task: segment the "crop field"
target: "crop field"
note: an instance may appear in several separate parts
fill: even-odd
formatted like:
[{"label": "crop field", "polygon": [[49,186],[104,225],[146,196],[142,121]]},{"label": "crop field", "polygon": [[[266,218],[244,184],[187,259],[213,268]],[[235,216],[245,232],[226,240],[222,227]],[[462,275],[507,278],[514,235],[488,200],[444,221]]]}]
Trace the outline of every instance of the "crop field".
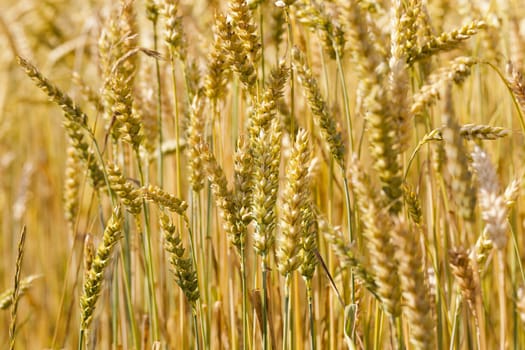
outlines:
[{"label": "crop field", "polygon": [[518,0],[71,0],[0,0],[0,349],[194,349],[198,350],[451,349],[525,349],[525,22],[525,2]]}]

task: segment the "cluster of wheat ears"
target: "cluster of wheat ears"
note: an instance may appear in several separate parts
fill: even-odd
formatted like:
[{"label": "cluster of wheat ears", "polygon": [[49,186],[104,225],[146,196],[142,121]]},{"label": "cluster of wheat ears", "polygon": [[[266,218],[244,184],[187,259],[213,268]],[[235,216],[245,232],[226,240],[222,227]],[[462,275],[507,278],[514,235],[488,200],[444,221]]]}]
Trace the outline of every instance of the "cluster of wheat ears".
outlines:
[{"label": "cluster of wheat ears", "polygon": [[525,347],[525,209],[522,205],[525,147],[525,8],[521,0],[228,0],[122,0],[118,1],[6,0],[0,15],[0,81],[0,271],[1,347],[28,349],[410,349],[520,349]]}]

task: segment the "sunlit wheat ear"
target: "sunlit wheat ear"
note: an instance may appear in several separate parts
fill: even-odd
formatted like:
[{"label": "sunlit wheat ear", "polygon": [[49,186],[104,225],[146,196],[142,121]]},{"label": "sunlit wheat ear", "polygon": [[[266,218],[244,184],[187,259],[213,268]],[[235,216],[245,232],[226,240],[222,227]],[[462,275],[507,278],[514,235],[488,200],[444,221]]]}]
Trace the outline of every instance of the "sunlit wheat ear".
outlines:
[{"label": "sunlit wheat ear", "polygon": [[276,67],[272,69],[266,90],[264,91],[262,99],[256,107],[254,111],[250,116],[249,129],[250,142],[253,146],[257,137],[259,137],[261,130],[267,133],[270,128],[271,121],[277,118],[277,107],[283,96],[283,92],[287,78],[289,74],[289,69],[283,60]]},{"label": "sunlit wheat ear", "polygon": [[391,111],[391,105],[388,99],[388,91],[379,85],[371,90],[369,95],[365,97],[364,105],[368,110],[366,114],[366,118],[368,123],[368,137],[370,145],[370,151],[374,160],[374,169],[376,170],[382,185],[382,192],[385,198],[385,203],[393,214],[400,211],[402,204],[400,200],[402,196],[402,178],[401,145],[400,140],[395,132],[397,123]]},{"label": "sunlit wheat ear", "polygon": [[65,120],[64,125],[72,146],[74,149],[77,157],[84,163],[83,167],[87,168],[87,174],[90,181],[94,188],[98,189],[105,185],[105,180],[103,171],[94,153],[85,139],[84,133],[79,125],[73,122]]},{"label": "sunlit wheat ear", "polygon": [[336,121],[326,104],[316,80],[313,76],[312,72],[306,61],[304,54],[296,47],[292,48],[293,66],[299,77],[299,80],[304,89],[304,93],[311,111],[314,117],[314,121],[321,129],[323,137],[329,148],[330,152],[340,167],[343,169],[345,168],[345,148],[341,134],[338,130]]},{"label": "sunlit wheat ear", "polygon": [[352,268],[357,277],[361,280],[364,285],[373,295],[377,296],[377,285],[371,271],[366,268],[362,262],[363,259],[358,257],[354,248],[350,244],[346,242],[344,237],[339,227],[334,227],[321,215],[317,213],[317,217],[319,232],[331,246],[329,247],[333,250],[343,267]]},{"label": "sunlit wheat ear", "polygon": [[129,212],[136,215],[140,213],[142,208],[142,198],[140,190],[134,187],[123,175],[119,167],[115,164],[108,164],[108,177],[111,189],[118,195],[122,202],[126,207]]},{"label": "sunlit wheat ear", "polygon": [[393,226],[391,218],[386,211],[380,208],[375,201],[376,196],[362,170],[356,156],[352,160],[352,166],[350,170],[353,188],[353,190],[357,198],[358,207],[361,214],[370,262],[378,288],[377,292],[383,304],[384,309],[390,316],[395,317],[399,316],[400,312],[401,302],[400,304],[401,292],[399,285],[399,278],[397,268],[397,262],[395,258],[395,249],[391,241],[389,233]]},{"label": "sunlit wheat ear", "polygon": [[513,63],[509,61],[506,67],[508,84],[518,103],[523,111],[525,111],[525,80],[521,71],[515,67]]},{"label": "sunlit wheat ear", "polygon": [[187,131],[187,138],[188,146],[187,150],[189,162],[190,177],[190,181],[192,188],[195,192],[199,192],[204,187],[205,174],[203,162],[200,155],[199,148],[200,144],[205,140],[205,126],[204,103],[200,97],[196,96],[193,100],[190,108],[189,125]]},{"label": "sunlit wheat ear", "polygon": [[248,226],[252,220],[251,208],[253,191],[253,171],[254,161],[249,148],[249,142],[247,138],[243,136],[238,139],[237,148],[234,157],[234,196],[235,206],[237,209],[237,218],[236,222],[237,228],[241,237],[246,237]]},{"label": "sunlit wheat ear", "polygon": [[220,34],[227,31],[225,17],[220,15],[215,17],[215,24],[213,30],[214,35],[213,40],[213,45],[208,54],[207,72],[204,78],[204,90],[205,94],[212,103],[215,103],[225,95],[227,91],[227,86],[232,73],[225,48],[224,37]]},{"label": "sunlit wheat ear", "polygon": [[221,38],[221,42],[228,59],[228,63],[238,75],[243,87],[252,97],[254,97],[257,80],[257,72],[255,64],[250,58],[250,54],[236,31],[231,19],[227,18],[222,15],[216,15],[219,30],[218,34]]},{"label": "sunlit wheat ear", "polygon": [[417,194],[407,183],[403,187],[403,194],[409,216],[414,223],[419,226],[422,223],[423,219],[421,204]]},{"label": "sunlit wheat ear", "polygon": [[447,89],[447,94],[445,104],[445,110],[443,114],[443,121],[445,125],[442,132],[443,136],[447,162],[446,162],[449,175],[449,180],[453,195],[457,204],[460,215],[467,221],[473,221],[475,212],[476,195],[471,183],[471,173],[468,167],[467,151],[459,132],[460,129],[454,114],[452,103],[451,91],[452,87],[450,85]]},{"label": "sunlit wheat ear", "polygon": [[278,195],[279,183],[279,168],[281,157],[281,137],[280,122],[275,119],[271,121],[269,130],[261,129],[258,136],[253,140],[253,174],[252,213],[255,223],[255,230],[253,236],[253,242],[255,251],[261,255],[267,255],[269,252],[274,242],[277,223],[277,215],[276,204]]},{"label": "sunlit wheat ear", "polygon": [[318,262],[317,260],[316,253],[318,246],[319,227],[315,213],[311,205],[308,205],[304,212],[303,225],[305,228],[305,232],[300,253],[302,257],[302,261],[300,266],[299,271],[305,280],[312,280]]},{"label": "sunlit wheat ear", "polygon": [[239,38],[245,48],[247,54],[251,61],[256,65],[260,58],[261,52],[261,47],[259,31],[255,23],[254,16],[246,0],[231,0],[229,3],[229,15],[232,19],[232,23]]},{"label": "sunlit wheat ear", "polygon": [[496,249],[501,250],[506,247],[508,238],[508,229],[507,218],[509,211],[509,207],[506,203],[505,198],[500,191],[499,181],[496,174],[496,171],[487,153],[479,147],[475,146],[472,156],[473,161],[472,165],[476,173],[478,181],[478,199],[481,210],[481,215],[486,225],[486,230],[489,238]]},{"label": "sunlit wheat ear", "polygon": [[490,126],[491,125],[468,124],[464,124],[460,129],[460,135],[467,140],[494,140],[508,136],[511,132],[509,130],[502,127]]},{"label": "sunlit wheat ear", "polygon": [[298,0],[293,3],[292,9],[299,22],[303,23],[310,28],[317,31],[322,40],[323,46],[331,59],[336,59],[336,56],[342,57],[343,55],[345,42],[345,34],[341,25],[338,24],[335,18],[330,17],[321,3],[305,0]]},{"label": "sunlit wheat ear", "polygon": [[144,199],[153,202],[158,205],[172,212],[174,212],[182,216],[185,216],[185,212],[188,206],[186,202],[180,199],[156,186],[151,185],[142,188],[141,191]]},{"label": "sunlit wheat ear", "polygon": [[138,150],[143,138],[141,120],[133,111],[133,93],[135,77],[137,70],[137,49],[138,43],[136,17],[132,2],[123,2],[118,14],[109,19],[99,40],[99,51],[101,56],[102,72],[104,81],[103,92],[107,126],[110,130],[115,141],[121,138]]},{"label": "sunlit wheat ear", "polygon": [[402,152],[408,148],[410,142],[413,116],[409,110],[409,101],[408,97],[409,89],[409,74],[408,67],[406,63],[408,51],[407,45],[411,45],[415,38],[414,27],[415,17],[407,17],[402,2],[399,0],[394,2],[391,18],[391,41],[389,65],[390,70],[388,78],[388,85],[390,105],[393,116],[393,122],[397,139],[399,144],[399,151]]},{"label": "sunlit wheat ear", "polygon": [[150,66],[146,66],[139,76],[134,95],[133,112],[142,122],[142,130],[144,137],[143,144],[145,148],[150,155],[154,155],[158,146],[159,130],[155,90],[151,85],[151,81],[155,79],[153,71]]},{"label": "sunlit wheat ear", "polygon": [[97,111],[97,112],[104,113],[104,106],[101,95],[91,87],[87,83],[77,72],[73,72],[72,79],[75,85],[77,85],[83,98],[89,102]]},{"label": "sunlit wheat ear", "polygon": [[520,318],[524,325],[525,323],[525,290],[523,287],[519,288],[517,292],[516,307],[517,310]]},{"label": "sunlit wheat ear", "polygon": [[182,21],[182,17],[177,15],[179,3],[179,0],[162,0],[161,5],[161,13],[164,19],[165,23],[164,39],[169,48],[171,54],[176,56],[183,61],[186,61],[187,53],[187,42]]},{"label": "sunlit wheat ear", "polygon": [[81,316],[80,321],[82,330],[86,330],[89,328],[98,299],[102,289],[102,284],[104,279],[104,275],[108,266],[115,246],[121,237],[121,216],[120,209],[116,208],[106,226],[103,236],[103,240],[98,247],[90,269],[86,274],[83,286],[83,292],[80,301],[81,310],[80,311]]},{"label": "sunlit wheat ear", "polygon": [[18,63],[24,70],[28,77],[32,79],[41,90],[48,95],[49,99],[61,107],[67,120],[80,126],[85,129],[89,129],[87,124],[88,118],[86,114],[74,103],[72,99],[59,88],[46,78],[42,74],[36,67],[22,57],[18,57]]},{"label": "sunlit wheat ear", "polygon": [[165,248],[169,255],[169,261],[172,267],[176,282],[182,290],[188,301],[193,304],[199,299],[200,295],[198,286],[197,275],[192,257],[185,257],[185,250],[180,236],[176,231],[176,229],[168,215],[161,212],[160,215],[160,222],[165,238]]},{"label": "sunlit wheat ear", "polygon": [[440,69],[433,73],[428,78],[428,83],[422,86],[420,90],[414,94],[412,104],[409,110],[415,115],[420,115],[426,110],[424,109],[432,106],[440,96],[440,91],[443,86],[450,83],[461,85],[466,78],[471,74],[471,67],[478,62],[474,58],[461,56],[451,61],[449,65]]},{"label": "sunlit wheat ear", "polygon": [[[29,290],[33,286],[33,282],[43,276],[37,275],[32,275],[25,278],[20,281],[19,289],[18,293],[20,298]],[[12,306],[13,298],[13,289],[11,288],[0,293],[0,310],[5,310]]]},{"label": "sunlit wheat ear", "polygon": [[237,225],[237,220],[239,219],[239,215],[233,193],[228,188],[228,183],[223,170],[219,165],[207,145],[201,144],[199,148],[200,155],[203,161],[205,172],[211,185],[211,189],[214,196],[216,205],[219,209],[223,222],[224,229],[227,235],[229,240],[238,252],[244,244],[244,232],[239,232]]},{"label": "sunlit wheat ear", "polygon": [[67,154],[64,189],[64,201],[65,217],[68,225],[69,231],[74,237],[75,234],[74,229],[79,207],[80,174],[80,161],[73,146],[70,145],[67,150]]},{"label": "sunlit wheat ear", "polygon": [[461,294],[468,305],[471,311],[476,318],[480,318],[476,311],[477,298],[479,298],[479,286],[476,279],[474,277],[474,273],[467,251],[462,247],[457,247],[449,252],[449,260],[452,271],[458,285]]},{"label": "sunlit wheat ear", "polygon": [[151,21],[156,24],[158,20],[160,9],[159,10],[159,5],[157,0],[146,0],[145,9],[146,7],[146,17]]},{"label": "sunlit wheat ear", "polygon": [[91,234],[89,234],[89,233],[85,235],[83,251],[83,256],[84,270],[85,278],[87,278],[88,274],[91,269],[93,265],[93,262],[95,258],[95,250],[93,242],[93,238]]},{"label": "sunlit wheat ear", "polygon": [[399,263],[398,268],[403,298],[404,299],[403,308],[410,327],[410,341],[416,349],[433,348],[435,344],[435,331],[432,305],[430,299],[430,291],[427,289],[429,284],[426,277],[424,269],[424,263],[422,259],[421,245],[419,241],[419,232],[415,229],[411,228],[404,218],[397,218],[395,221],[395,226],[392,232],[394,241],[397,248],[395,257]]},{"label": "sunlit wheat ear", "polygon": [[88,170],[88,176],[92,183],[93,187],[97,189],[104,185],[104,176],[94,154],[90,149],[89,145],[85,140],[84,131],[92,135],[91,129],[88,125],[88,117],[73,101],[70,97],[40,73],[37,68],[23,58],[18,57],[18,62],[25,72],[48,97],[62,109],[65,117],[64,126],[78,157],[84,162]]},{"label": "sunlit wheat ear", "polygon": [[310,188],[309,188],[311,180],[308,175],[308,170],[311,159],[311,153],[308,133],[300,128],[297,134],[286,170],[286,180],[282,195],[282,209],[279,223],[280,231],[277,237],[276,250],[276,255],[279,272],[283,275],[289,275],[299,267],[301,263],[301,243],[304,239],[307,229],[304,224],[304,213],[309,204]]},{"label": "sunlit wheat ear", "polygon": [[487,24],[481,20],[474,20],[453,31],[441,33],[439,36],[430,37],[428,41],[421,46],[410,58],[409,62],[411,63],[415,61],[423,59],[441,52],[451,50],[457,47],[462,42],[468,39],[487,27]]},{"label": "sunlit wheat ear", "polygon": [[24,248],[26,237],[27,230],[25,224],[22,228],[18,242],[17,249],[17,256],[15,265],[14,282],[12,294],[11,323],[10,321],[9,332],[10,343],[9,350],[15,350],[16,335],[16,331],[18,311],[18,307],[20,299],[20,292],[21,282],[20,277],[21,273],[24,254]]},{"label": "sunlit wheat ear", "polygon": [[366,11],[361,8],[360,1],[354,0],[349,1],[339,0],[341,11],[340,15],[341,23],[346,27],[348,46],[354,68],[357,72],[360,84],[360,94],[366,96],[377,82],[377,75],[376,70],[384,70],[385,62],[381,54],[375,45],[375,41],[372,37],[372,30],[370,27],[373,22],[367,20]]}]

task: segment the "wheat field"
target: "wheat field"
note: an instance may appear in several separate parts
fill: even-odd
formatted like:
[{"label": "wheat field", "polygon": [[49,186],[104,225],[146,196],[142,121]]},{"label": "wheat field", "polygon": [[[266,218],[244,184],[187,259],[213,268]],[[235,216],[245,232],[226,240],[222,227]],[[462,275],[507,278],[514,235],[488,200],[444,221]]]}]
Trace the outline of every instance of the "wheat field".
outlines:
[{"label": "wheat field", "polygon": [[0,348],[11,349],[503,349],[525,349],[525,161],[525,6],[521,0],[89,0],[1,0],[0,5],[0,265]]}]

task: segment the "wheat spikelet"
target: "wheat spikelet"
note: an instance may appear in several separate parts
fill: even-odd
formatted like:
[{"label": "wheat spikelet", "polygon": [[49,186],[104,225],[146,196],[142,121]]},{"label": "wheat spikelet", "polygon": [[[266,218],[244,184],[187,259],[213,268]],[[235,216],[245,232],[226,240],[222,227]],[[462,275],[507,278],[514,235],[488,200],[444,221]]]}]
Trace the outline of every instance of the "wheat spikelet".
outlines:
[{"label": "wheat spikelet", "polygon": [[232,19],[232,24],[234,27],[240,40],[243,44],[250,59],[256,66],[261,54],[261,47],[259,34],[257,26],[255,25],[254,16],[249,8],[246,0],[230,0],[229,5],[229,14]]},{"label": "wheat spikelet", "polygon": [[509,61],[506,68],[508,84],[512,91],[516,99],[522,110],[525,110],[525,82],[521,71],[515,68],[513,64]]},{"label": "wheat spikelet", "polygon": [[239,37],[231,20],[219,14],[217,17],[217,25],[220,30],[217,34],[221,37],[221,42],[228,58],[228,63],[232,66],[233,70],[237,73],[244,89],[252,95],[254,94],[257,80],[257,71],[254,63],[250,57],[250,52],[248,52],[244,44]]},{"label": "wheat spikelet", "polygon": [[342,267],[348,267],[352,268],[357,277],[362,281],[365,286],[372,294],[377,295],[377,289],[378,287],[373,276],[365,267],[359,258],[357,258],[355,253],[351,246],[346,242],[341,232],[339,227],[334,227],[328,223],[324,217],[317,213],[317,219],[319,231],[330,245],[333,250],[340,261]]},{"label": "wheat spikelet", "polygon": [[308,169],[311,159],[311,151],[308,144],[309,137],[307,132],[303,129],[299,129],[295,140],[286,171],[286,180],[284,189],[282,195],[283,200],[282,207],[282,212],[279,223],[280,227],[280,233],[277,237],[276,252],[277,263],[279,272],[283,275],[289,275],[299,267],[301,263],[301,243],[307,230],[304,224],[304,212],[308,205],[309,199],[309,191],[310,179],[308,175]]},{"label": "wheat spikelet", "polygon": [[197,95],[193,100],[193,101],[190,107],[189,125],[187,129],[187,138],[188,146],[187,150],[189,162],[190,174],[190,181],[192,188],[195,192],[199,192],[203,188],[205,176],[201,157],[199,151],[199,145],[205,140],[205,122],[203,113],[204,105],[201,99]]},{"label": "wheat spikelet", "polygon": [[244,232],[237,231],[237,220],[239,215],[233,193],[228,188],[227,180],[223,170],[219,165],[207,145],[201,144],[199,148],[200,155],[203,161],[205,171],[209,181],[210,180],[212,192],[215,198],[216,204],[220,211],[220,214],[223,220],[224,229],[228,236],[230,242],[236,247],[239,252],[242,246],[243,248],[245,239]]},{"label": "wheat spikelet", "polygon": [[170,50],[170,54],[179,57],[182,61],[186,61],[187,51],[187,43],[183,28],[182,17],[177,16],[179,1],[177,0],[163,0],[161,11],[162,16],[164,17],[165,23],[164,39]]},{"label": "wheat spikelet", "polygon": [[283,37],[285,32],[285,20],[286,22],[285,12],[277,7],[275,7],[272,12],[272,16],[271,35],[272,41],[276,48],[276,57],[278,57],[279,48],[283,41]]},{"label": "wheat spikelet", "polygon": [[115,164],[108,164],[108,178],[110,185],[111,189],[116,192],[116,193],[124,204],[129,212],[135,215],[140,214],[142,207],[142,197],[139,189],[137,189],[123,176],[121,171],[119,167]]},{"label": "wheat spikelet", "polygon": [[249,132],[251,143],[259,136],[262,129],[267,133],[269,131],[272,120],[276,119],[277,104],[282,99],[284,87],[288,76],[289,70],[284,61],[281,61],[278,66],[271,70],[268,86],[265,91],[261,100],[255,110],[250,116]]},{"label": "wheat spikelet", "polygon": [[341,22],[346,25],[348,46],[351,51],[351,56],[360,81],[360,93],[364,96],[368,95],[370,91],[377,81],[377,75],[376,70],[384,63],[383,59],[375,46],[371,36],[370,23],[366,20],[366,16],[360,5],[360,1],[353,0],[351,1],[340,1],[341,13]]},{"label": "wheat spikelet", "polygon": [[73,236],[75,234],[74,230],[75,222],[79,208],[80,170],[79,158],[74,147],[70,145],[67,150],[64,190],[64,201],[65,217],[68,225],[69,231]]},{"label": "wheat spikelet", "polygon": [[102,284],[105,272],[110,260],[112,252],[116,244],[121,239],[121,216],[120,209],[116,208],[107,224],[103,236],[103,240],[98,247],[90,270],[86,274],[83,286],[83,292],[80,299],[81,311],[81,317],[80,321],[82,330],[87,330],[91,322],[95,308],[97,302],[102,288]]},{"label": "wheat spikelet", "polygon": [[313,76],[304,56],[297,47],[292,48],[293,66],[297,73],[300,81],[303,86],[306,99],[314,117],[316,124],[320,126],[325,141],[328,145],[332,155],[340,167],[343,169],[345,168],[345,148],[343,142],[341,133],[337,129],[336,122],[334,116],[330,113],[325,101],[321,93],[316,80]]},{"label": "wheat spikelet", "polygon": [[12,295],[12,299],[11,320],[9,330],[10,345],[9,350],[15,350],[16,332],[16,325],[18,306],[20,298],[20,277],[22,268],[22,264],[24,255],[24,246],[26,238],[26,234],[27,232],[25,224],[21,231],[20,236],[17,247],[17,256],[15,265],[14,284]]},{"label": "wheat spikelet", "polygon": [[122,1],[119,13],[113,15],[107,23],[99,39],[99,50],[102,74],[104,79],[103,96],[105,111],[105,118],[109,124],[113,138],[117,140],[122,136],[125,141],[131,143],[137,150],[142,140],[140,119],[133,112],[133,92],[135,76],[137,68],[137,34],[136,20],[132,2],[126,2]]},{"label": "wheat spikelet", "polygon": [[416,349],[432,349],[435,345],[435,339],[434,322],[431,310],[432,308],[429,298],[428,281],[426,280],[422,258],[421,248],[418,235],[402,218],[396,220],[396,225],[392,231],[395,244],[398,248],[395,255],[399,263],[398,268],[400,282],[404,301],[404,309],[410,328],[410,341]]},{"label": "wheat spikelet", "polygon": [[400,300],[401,292],[399,288],[399,278],[396,266],[397,265],[394,255],[395,251],[388,233],[393,225],[390,217],[384,210],[380,210],[374,200],[375,196],[368,182],[359,165],[356,157],[352,160],[351,176],[354,193],[357,197],[357,201],[364,226],[364,234],[366,239],[370,257],[370,262],[373,267],[376,282],[378,287],[377,292],[383,304],[385,310],[390,316],[397,317],[400,313]]},{"label": "wheat spikelet", "polygon": [[402,204],[400,200],[402,196],[402,174],[400,154],[400,141],[395,134],[395,121],[391,113],[385,90],[380,86],[376,86],[371,91],[370,95],[365,98],[365,105],[368,109],[366,116],[368,122],[369,128],[370,151],[374,159],[374,168],[377,172],[382,184],[382,191],[388,200],[388,204],[391,212],[396,213],[401,209]]},{"label": "wheat spikelet", "polygon": [[472,154],[472,165],[476,172],[478,180],[478,200],[482,213],[482,217],[486,224],[486,228],[488,236],[493,243],[496,249],[502,250],[506,247],[507,241],[507,219],[509,207],[506,204],[503,196],[501,195],[499,183],[494,166],[492,164],[487,153],[476,145]]},{"label": "wheat spikelet", "polygon": [[207,97],[212,101],[217,101],[225,95],[227,86],[231,72],[225,48],[224,37],[220,34],[227,30],[226,22],[224,17],[219,15],[215,17],[214,36],[213,45],[208,55],[208,66],[206,75],[204,79],[204,91]]},{"label": "wheat spikelet", "polygon": [[332,59],[336,59],[337,56],[342,57],[345,43],[345,34],[341,26],[332,18],[327,14],[322,4],[308,0],[298,0],[294,2],[292,7],[296,16],[299,21],[314,30],[319,31],[323,44],[324,48]]},{"label": "wheat spikelet", "polygon": [[419,226],[422,222],[423,218],[421,204],[418,197],[417,193],[406,183],[403,187],[403,194],[409,216],[415,224]]},{"label": "wheat spikelet", "polygon": [[255,229],[253,235],[253,242],[255,251],[262,256],[267,256],[274,242],[277,222],[276,203],[278,195],[279,183],[279,168],[281,156],[280,152],[281,148],[281,135],[280,124],[277,119],[272,119],[268,128],[261,128],[253,141],[253,188],[252,213],[255,223]]},{"label": "wheat spikelet", "polygon": [[396,135],[399,145],[399,151],[402,152],[408,148],[411,135],[412,123],[412,116],[409,111],[408,104],[408,93],[409,89],[408,80],[408,71],[406,61],[408,46],[413,45],[414,37],[416,35],[414,25],[415,17],[406,17],[402,2],[399,0],[394,2],[391,24],[392,29],[389,65],[390,71],[388,76],[389,88],[389,98],[393,120],[396,130]]},{"label": "wheat spikelet", "polygon": [[466,124],[460,127],[460,135],[464,138],[468,140],[493,140],[507,136],[510,134],[510,131],[502,127],[497,127],[486,125]]},{"label": "wheat spikelet", "polygon": [[520,318],[523,323],[525,324],[525,291],[523,287],[522,287],[518,289],[517,293],[516,308],[518,312]]},{"label": "wheat spikelet", "polygon": [[98,189],[105,185],[104,174],[101,167],[96,159],[93,151],[89,149],[89,145],[84,139],[84,135],[77,124],[65,120],[64,126],[69,137],[72,145],[75,150],[77,155],[85,164],[87,168],[88,176],[92,184],[94,189]]},{"label": "wheat spikelet", "polygon": [[464,299],[467,303],[473,314],[477,317],[476,310],[477,299],[479,296],[479,286],[474,277],[474,273],[467,251],[462,247],[457,247],[449,252],[450,265],[459,287],[459,290]]},{"label": "wheat spikelet", "polygon": [[450,178],[450,183],[460,214],[465,220],[470,221],[474,220],[474,215],[476,199],[475,192],[471,184],[471,173],[468,167],[467,152],[459,133],[459,126],[453,114],[453,108],[450,94],[451,86],[447,90],[447,96],[443,118],[444,124],[446,125],[443,129],[443,138],[445,142],[444,146],[447,160],[447,167]]},{"label": "wheat spikelet", "polygon": [[72,78],[74,83],[80,88],[80,92],[85,99],[94,106],[97,111],[103,113],[104,111],[104,105],[101,97],[98,92],[97,92],[83,80],[77,72],[73,72]]},{"label": "wheat spikelet", "polygon": [[61,107],[67,120],[77,124],[87,130],[89,130],[87,123],[88,118],[86,114],[75,104],[71,98],[45,77],[41,73],[37,68],[22,57],[17,57],[18,64],[23,68],[25,72],[43,92],[47,94],[51,101],[52,101]]},{"label": "wheat spikelet", "polygon": [[133,108],[132,113],[138,117],[141,120],[143,129],[142,129],[144,137],[143,142],[145,148],[149,154],[154,154],[158,146],[159,134],[159,127],[157,115],[157,109],[155,91],[148,83],[154,79],[152,70],[149,67],[143,71],[138,82],[136,92],[134,96]]},{"label": "wheat spikelet", "polygon": [[446,68],[445,66],[429,76],[427,84],[421,87],[421,88],[413,97],[413,101],[410,110],[415,116],[423,113],[425,108],[431,107],[440,96],[439,90],[444,84],[452,82],[460,85],[471,72],[470,68],[477,62],[474,58],[461,56],[452,61]]},{"label": "wheat spikelet", "polygon": [[467,24],[466,24],[461,27],[450,32],[445,32],[437,36],[431,37],[429,41],[422,45],[412,57],[410,57],[409,63],[429,57],[437,53],[451,50],[457,47],[462,42],[477,34],[480,30],[484,29],[488,26],[483,20],[475,20]]},{"label": "wheat spikelet", "polygon": [[146,7],[146,15],[147,19],[156,24],[158,20],[160,10],[158,5],[157,0],[146,0],[145,9]]},{"label": "wheat spikelet", "polygon": [[185,249],[183,246],[180,236],[177,234],[176,229],[168,215],[161,212],[160,215],[160,223],[164,233],[165,239],[165,248],[169,255],[169,261],[172,267],[176,282],[182,290],[188,301],[193,305],[199,299],[200,295],[198,285],[197,275],[192,257],[185,257]]},{"label": "wheat spikelet", "polygon": [[248,226],[252,220],[251,208],[253,188],[253,179],[252,177],[254,165],[254,161],[249,148],[249,142],[246,138],[241,136],[238,141],[237,148],[234,158],[234,195],[235,207],[237,208],[236,223],[238,232],[241,237],[246,237]]},{"label": "wheat spikelet", "polygon": [[[21,297],[33,286],[33,282],[37,279],[41,277],[40,275],[31,275],[21,280],[19,285],[18,296]],[[0,310],[5,310],[12,306],[13,300],[13,289],[8,289],[0,294]]]},{"label": "wheat spikelet", "polygon": [[316,251],[318,246],[317,242],[319,233],[319,228],[315,213],[311,205],[308,205],[303,214],[303,225],[305,228],[305,234],[303,238],[301,250],[300,254],[302,258],[301,264],[299,267],[299,271],[305,280],[311,280],[313,277],[317,263]]},{"label": "wheat spikelet", "polygon": [[163,207],[182,216],[185,216],[185,212],[188,206],[186,202],[178,198],[171,194],[166,192],[157,186],[150,185],[141,189],[142,194],[145,200],[151,201],[162,207]]}]

